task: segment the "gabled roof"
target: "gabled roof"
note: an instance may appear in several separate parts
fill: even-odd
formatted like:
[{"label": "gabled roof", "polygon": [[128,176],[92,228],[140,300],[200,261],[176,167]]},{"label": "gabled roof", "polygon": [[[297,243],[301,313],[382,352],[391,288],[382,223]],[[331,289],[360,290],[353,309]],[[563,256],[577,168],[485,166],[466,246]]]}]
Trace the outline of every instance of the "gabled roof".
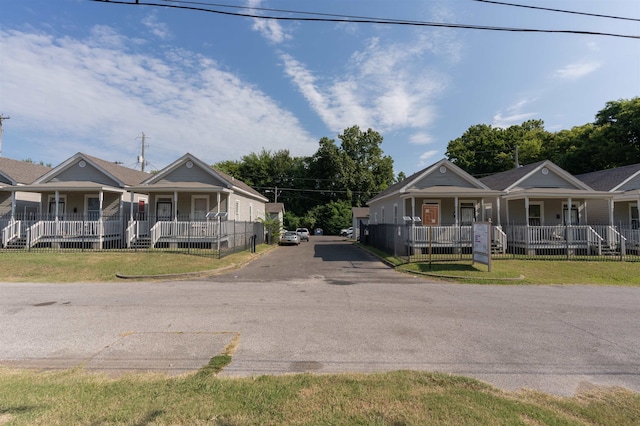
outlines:
[{"label": "gabled roof", "polygon": [[359,218],[365,217],[369,217],[369,211],[370,211],[369,207],[353,207],[352,210],[352,217]]},{"label": "gabled roof", "polygon": [[181,157],[144,181],[136,188],[142,190],[157,187],[165,189],[169,189],[169,187],[180,188],[187,190],[202,190],[211,189],[213,186],[209,184],[196,182],[174,182],[170,184],[160,184],[161,181],[174,173],[177,169],[183,165],[189,166],[188,162],[191,162],[191,167],[197,167],[205,173],[211,176],[217,181],[226,189],[245,194],[258,199],[267,203],[268,199],[245,183],[229,175],[210,166],[190,153],[187,153]]},{"label": "gabled roof", "polygon": [[148,173],[129,168],[79,152],[78,152],[33,182],[34,185],[40,185],[45,184],[68,169],[81,161],[88,163],[116,183],[118,187],[122,188],[138,184],[150,176]]},{"label": "gabled roof", "polygon": [[[453,195],[460,193],[467,195],[475,194],[482,195],[496,195],[496,192],[448,160],[443,159],[413,174],[402,181],[395,183],[372,198],[367,204],[392,196],[399,196],[411,194],[420,195],[436,194],[441,197],[448,194]],[[432,175],[437,176],[451,171],[456,181],[466,183],[465,186],[450,184],[442,184],[431,186],[421,188],[419,184],[427,180]]]},{"label": "gabled roof", "polygon": [[265,203],[265,210],[267,213],[274,214],[284,213],[285,212],[284,203]]},{"label": "gabled roof", "polygon": [[630,165],[577,175],[576,177],[594,189],[602,191],[615,191],[617,190],[626,183],[635,178],[640,176],[640,163],[636,164]]},{"label": "gabled roof", "polygon": [[577,189],[588,191],[593,189],[549,160],[545,160],[529,164],[521,167],[498,173],[479,179],[490,188],[501,191],[510,191],[522,184],[533,175],[538,172],[544,173],[544,169],[552,172]]},{"label": "gabled roof", "polygon": [[31,163],[24,161],[15,160],[7,158],[0,157],[0,175],[5,177],[12,185],[25,185],[30,184],[38,178],[51,170],[51,167]]}]

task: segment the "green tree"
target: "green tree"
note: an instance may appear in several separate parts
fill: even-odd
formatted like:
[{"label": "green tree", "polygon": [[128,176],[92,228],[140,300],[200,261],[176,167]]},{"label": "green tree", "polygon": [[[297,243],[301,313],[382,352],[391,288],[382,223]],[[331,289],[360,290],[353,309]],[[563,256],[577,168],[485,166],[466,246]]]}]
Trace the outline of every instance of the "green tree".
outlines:
[{"label": "green tree", "polygon": [[324,234],[338,234],[341,229],[348,227],[351,223],[351,203],[345,200],[341,200],[337,201],[332,201],[326,204],[317,206],[310,211],[317,219],[316,225],[324,230]]},{"label": "green tree", "polygon": [[503,136],[503,130],[499,128],[494,128],[490,125],[482,124],[472,125],[462,136],[449,142],[446,153],[447,158],[458,166],[472,175],[481,176],[495,173],[513,168],[515,164],[513,153],[513,148],[508,145],[507,141]]}]

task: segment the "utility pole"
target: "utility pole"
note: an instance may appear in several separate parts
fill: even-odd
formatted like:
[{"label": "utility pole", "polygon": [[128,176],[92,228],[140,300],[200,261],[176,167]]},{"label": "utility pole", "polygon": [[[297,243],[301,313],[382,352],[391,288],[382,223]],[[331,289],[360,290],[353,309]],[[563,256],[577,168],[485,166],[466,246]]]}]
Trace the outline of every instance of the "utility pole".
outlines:
[{"label": "utility pole", "polygon": [[145,169],[145,162],[146,164],[145,155],[146,137],[144,132],[142,132],[142,136],[140,137],[141,141],[141,154],[138,158],[138,163],[142,164],[141,165],[141,169],[144,173]]},{"label": "utility pole", "polygon": [[5,116],[1,114],[0,115],[0,157],[2,157],[2,124],[3,120],[10,119],[10,117],[9,116]]}]

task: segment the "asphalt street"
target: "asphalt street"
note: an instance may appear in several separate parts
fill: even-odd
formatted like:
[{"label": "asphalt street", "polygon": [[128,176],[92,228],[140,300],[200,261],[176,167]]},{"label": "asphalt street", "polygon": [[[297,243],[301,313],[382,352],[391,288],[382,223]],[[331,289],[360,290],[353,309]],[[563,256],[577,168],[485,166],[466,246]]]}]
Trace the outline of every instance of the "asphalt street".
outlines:
[{"label": "asphalt street", "polygon": [[640,288],[581,286],[503,286],[442,283],[396,272],[341,237],[314,237],[298,246],[278,247],[238,270],[202,279],[186,281],[53,284],[0,283],[0,366],[59,369],[81,366],[87,370],[115,374],[132,371],[155,371],[173,375],[194,372],[233,342],[236,347],[231,362],[220,375],[229,377],[298,372],[330,373],[388,371],[402,369],[448,372],[477,378],[507,390],[530,388],[560,395],[572,395],[586,385],[620,386],[640,392]]}]

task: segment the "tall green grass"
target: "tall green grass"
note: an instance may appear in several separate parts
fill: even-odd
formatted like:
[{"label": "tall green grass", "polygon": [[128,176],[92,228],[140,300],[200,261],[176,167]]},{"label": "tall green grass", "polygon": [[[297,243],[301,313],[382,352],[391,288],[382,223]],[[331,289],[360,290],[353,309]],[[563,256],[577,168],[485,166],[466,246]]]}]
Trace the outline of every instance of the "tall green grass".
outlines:
[{"label": "tall green grass", "polygon": [[79,370],[51,373],[0,369],[0,424],[23,425],[142,425],[204,425],[424,425],[428,424],[461,425],[586,425],[640,424],[640,395],[620,389],[597,389],[567,399],[534,392],[503,392],[476,380],[442,374],[402,371],[376,374],[318,375],[305,374],[231,379],[199,374],[176,378],[153,375],[129,375],[119,379],[84,374]]}]

